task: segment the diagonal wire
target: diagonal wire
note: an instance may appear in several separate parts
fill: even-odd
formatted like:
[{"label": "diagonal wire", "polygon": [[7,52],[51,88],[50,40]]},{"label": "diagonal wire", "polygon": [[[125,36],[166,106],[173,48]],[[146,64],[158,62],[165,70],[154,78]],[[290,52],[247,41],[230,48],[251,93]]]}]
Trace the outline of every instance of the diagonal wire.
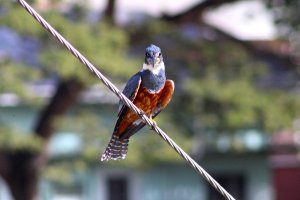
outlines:
[{"label": "diagonal wire", "polygon": [[24,0],[17,0],[20,5],[28,11],[30,15],[31,15],[49,32],[62,44],[81,62],[93,73],[114,93],[115,93],[122,102],[136,113],[139,117],[143,119],[146,124],[148,125],[173,148],[179,155],[183,158],[209,183],[227,200],[235,200],[216,180],[212,177],[200,166],[186,153],[164,132],[151,120],[140,110],[125,96],[120,92],[116,86],[115,86],[94,66],[77,50],[62,36],[49,24]]}]

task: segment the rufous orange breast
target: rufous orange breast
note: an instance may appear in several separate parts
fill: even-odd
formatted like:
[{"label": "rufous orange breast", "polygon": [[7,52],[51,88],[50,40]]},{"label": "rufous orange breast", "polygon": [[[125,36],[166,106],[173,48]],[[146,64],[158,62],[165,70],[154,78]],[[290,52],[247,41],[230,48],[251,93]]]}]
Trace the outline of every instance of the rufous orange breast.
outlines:
[{"label": "rufous orange breast", "polygon": [[[149,117],[152,117],[149,115],[151,115],[156,107],[157,104],[159,99],[162,94],[162,89],[157,93],[151,93],[145,88],[141,86],[140,90],[139,90],[137,95],[133,103],[140,109]],[[129,126],[137,120],[139,119],[138,115],[134,113],[131,109],[128,109],[128,110],[119,126],[118,134],[116,135],[121,136],[128,127]]]}]

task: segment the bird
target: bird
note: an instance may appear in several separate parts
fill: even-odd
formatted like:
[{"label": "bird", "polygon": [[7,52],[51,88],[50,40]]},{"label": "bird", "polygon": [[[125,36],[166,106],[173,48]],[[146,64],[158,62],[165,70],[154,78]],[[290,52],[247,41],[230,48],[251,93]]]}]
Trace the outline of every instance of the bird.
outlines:
[{"label": "bird", "polygon": [[[170,101],[173,95],[175,86],[173,81],[169,79],[166,79],[165,70],[165,66],[161,50],[158,46],[151,44],[146,48],[145,53],[144,62],[140,71],[139,71],[130,78],[123,89],[123,94],[136,106],[156,124],[153,119],[165,108]],[[128,148],[129,138],[146,125],[146,123],[133,111],[129,108],[120,100],[119,107],[118,118],[109,143],[101,157],[101,161],[116,160],[120,160],[125,159]]]}]

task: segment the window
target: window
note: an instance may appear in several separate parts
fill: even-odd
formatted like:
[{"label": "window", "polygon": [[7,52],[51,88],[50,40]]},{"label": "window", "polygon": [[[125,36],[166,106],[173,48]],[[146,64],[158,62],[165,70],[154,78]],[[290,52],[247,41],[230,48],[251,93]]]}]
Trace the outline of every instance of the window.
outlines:
[{"label": "window", "polygon": [[114,178],[109,178],[107,182],[108,188],[108,200],[128,200],[128,190],[127,179],[122,177],[121,178],[117,177],[112,177]]},{"label": "window", "polygon": [[82,189],[80,185],[64,186],[58,185],[56,186],[55,187],[55,194],[53,196],[53,200],[82,200]]},{"label": "window", "polygon": [[[245,190],[244,192],[245,186],[245,181],[243,176],[241,175],[225,175],[223,176],[216,176],[216,181],[230,193],[235,199],[244,200],[245,198]],[[209,200],[219,200],[224,198],[223,196],[212,187],[209,187]]]}]

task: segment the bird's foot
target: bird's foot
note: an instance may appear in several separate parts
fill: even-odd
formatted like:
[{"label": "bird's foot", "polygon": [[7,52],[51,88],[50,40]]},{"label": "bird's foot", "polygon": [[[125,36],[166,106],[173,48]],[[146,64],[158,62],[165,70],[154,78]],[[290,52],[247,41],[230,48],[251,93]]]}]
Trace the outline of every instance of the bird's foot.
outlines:
[{"label": "bird's foot", "polygon": [[141,118],[143,115],[147,115],[146,114],[143,110],[140,110],[140,114],[138,114]]},{"label": "bird's foot", "polygon": [[153,124],[151,128],[152,129],[153,129],[154,131],[155,127],[157,127],[157,122],[151,117],[153,116],[150,116],[150,120],[151,120]]}]

